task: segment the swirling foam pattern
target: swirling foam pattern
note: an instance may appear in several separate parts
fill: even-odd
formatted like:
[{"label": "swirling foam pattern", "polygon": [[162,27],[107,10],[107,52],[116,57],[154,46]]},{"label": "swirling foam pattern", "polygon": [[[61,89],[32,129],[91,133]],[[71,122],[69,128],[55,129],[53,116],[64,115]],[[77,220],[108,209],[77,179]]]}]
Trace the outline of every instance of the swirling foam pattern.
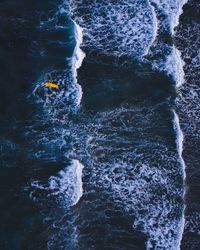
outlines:
[{"label": "swirling foam pattern", "polygon": [[[177,154],[176,147],[173,143],[166,139],[164,135],[170,126],[170,119],[163,116],[165,111],[157,107],[134,107],[117,109],[110,112],[105,112],[98,115],[95,123],[90,129],[90,138],[87,145],[87,151],[92,160],[90,163],[91,169],[91,175],[87,185],[103,191],[108,197],[113,198],[116,205],[127,213],[133,217],[133,230],[141,230],[147,237],[147,249],[177,249],[180,242],[180,229],[182,226],[182,198],[183,192],[181,179],[183,178],[179,158]],[[156,133],[159,129],[159,134]]]},{"label": "swirling foam pattern", "polygon": [[199,130],[200,126],[200,107],[199,103],[200,97],[200,76],[199,72],[200,64],[200,35],[199,12],[200,6],[199,1],[193,0],[189,1],[184,15],[182,16],[181,21],[176,33],[176,42],[184,60],[186,62],[184,67],[185,75],[185,82],[181,87],[179,95],[176,100],[180,122],[182,128],[185,136],[183,156],[185,160],[187,168],[186,169],[186,181],[188,188],[186,195],[186,206],[185,219],[186,217],[185,229],[183,237],[183,249],[198,249],[200,242],[199,238],[200,230],[200,212],[199,214],[200,206],[199,199],[196,195],[199,191],[200,174],[199,169],[200,169],[199,158],[200,138],[200,134]]},{"label": "swirling foam pattern", "polygon": [[[73,135],[72,147],[73,151],[71,157],[79,160],[84,164],[83,179],[84,196],[73,209],[68,208],[75,203],[77,195],[81,189],[77,182],[77,175],[73,164],[56,176],[50,177],[48,184],[37,182],[31,183],[34,190],[31,197],[38,202],[46,203],[50,199],[57,199],[64,209],[56,218],[53,223],[56,233],[50,233],[49,243],[49,250],[63,246],[73,249],[81,246],[81,249],[90,249],[91,245],[97,250],[99,245],[103,248],[128,249],[134,246],[138,240],[137,247],[145,248],[145,243],[139,237],[146,238],[146,249],[177,249],[180,243],[183,220],[182,214],[183,208],[183,173],[173,134],[173,128],[172,113],[166,109],[164,105],[152,106],[144,103],[139,105],[117,108],[111,111],[99,112],[93,117],[83,117],[79,125],[73,125],[70,130]],[[46,221],[47,227],[52,227],[51,221]],[[164,136],[171,130],[172,136]],[[50,214],[55,211],[51,209]],[[80,174],[78,178],[80,183]]]},{"label": "swirling foam pattern", "polygon": [[120,1],[112,0],[106,1],[102,0],[92,1],[87,1],[81,0],[79,1],[71,1],[70,6],[74,19],[84,30],[84,42],[83,46],[90,54],[92,50],[100,54],[119,57],[122,56],[139,57],[145,54],[153,38],[154,29],[152,11],[151,7],[147,1]]},{"label": "swirling foam pattern", "polygon": [[[84,165],[83,178],[84,195],[76,207],[70,208],[74,203],[74,190],[77,190],[69,178],[80,181],[80,170],[77,178],[71,164],[69,169],[49,178],[48,184],[33,182],[33,187],[39,190],[43,190],[54,197],[61,197],[67,201],[67,206],[54,221],[53,226],[57,231],[51,234],[48,243],[49,250],[61,247],[76,249],[81,246],[82,249],[112,248],[117,249],[129,249],[137,242],[139,249],[177,249],[180,245],[183,222],[183,171],[180,156],[177,150],[173,120],[173,114],[169,109],[169,105],[152,105],[144,102],[126,107],[122,105],[104,112],[97,110],[93,113],[93,117],[80,113],[76,121],[69,121],[72,110],[76,110],[77,90],[73,77],[73,69],[69,74],[65,72],[54,76],[50,74],[46,79],[55,80],[63,89],[57,94],[48,90],[38,89],[35,92],[48,112],[48,119],[54,127],[41,136],[41,141],[46,147],[54,145],[57,150],[61,149],[65,156],[71,159],[77,159]],[[163,71],[175,78],[177,84],[182,83],[183,65],[180,54],[173,45],[161,37],[165,33],[169,35],[177,24],[177,18],[184,1],[106,1],[102,0],[90,1],[79,0],[70,2],[71,12],[74,19],[83,30],[83,42],[81,46],[86,54],[86,60],[92,59],[96,60],[105,56],[118,59],[125,57],[125,61],[138,59],[142,62],[151,63],[155,69]],[[109,78],[110,88],[114,87],[112,73]],[[70,136],[69,149],[65,139]],[[40,196],[33,197],[40,202]],[[47,228],[52,226],[47,220]]]}]

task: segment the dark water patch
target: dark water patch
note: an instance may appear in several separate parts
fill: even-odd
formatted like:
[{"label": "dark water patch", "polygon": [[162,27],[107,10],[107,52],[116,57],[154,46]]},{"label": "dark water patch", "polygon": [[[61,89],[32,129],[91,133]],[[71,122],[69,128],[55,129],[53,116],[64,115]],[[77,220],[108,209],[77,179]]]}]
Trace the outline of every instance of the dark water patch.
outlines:
[{"label": "dark water patch", "polygon": [[170,78],[163,74],[152,70],[145,65],[141,65],[141,68],[137,66],[132,69],[128,69],[121,67],[113,67],[111,66],[92,63],[87,63],[87,58],[79,71],[79,75],[80,83],[82,87],[84,95],[83,94],[82,104],[83,108],[91,110],[105,110],[112,107],[113,108],[118,106],[123,103],[136,103],[145,101],[155,103],[167,101],[173,103],[176,93]]},{"label": "dark water patch", "polygon": [[60,18],[65,15],[58,12],[58,1],[48,1],[48,3],[32,2],[27,4],[24,0],[17,3],[14,1],[1,2],[0,6],[1,10],[0,22],[1,28],[1,33],[0,37],[1,41],[0,54],[3,59],[0,66],[1,74],[1,90],[2,112],[7,109],[8,105],[14,102],[21,96],[23,97],[30,89],[42,71],[58,68],[64,69],[66,66],[66,58],[72,56],[75,41],[72,38],[73,32],[71,31],[72,27],[72,23],[69,18],[65,18],[62,22],[63,28],[58,28],[56,22]]},{"label": "dark water patch", "polygon": [[[0,134],[1,138],[0,143],[0,189],[1,197],[0,201],[1,209],[0,216],[1,220],[0,235],[0,249],[47,249],[48,234],[44,231],[43,217],[38,208],[29,196],[29,189],[32,178],[39,178],[46,179],[50,176],[58,172],[63,166],[63,161],[58,154],[56,160],[45,160],[37,159],[36,155],[38,149],[34,151],[37,144],[36,138],[27,135],[26,133],[32,133],[33,128],[27,126],[38,121],[36,115],[38,109],[32,101],[28,98],[42,73],[52,69],[65,69],[67,63],[67,59],[72,55],[75,42],[73,36],[72,23],[69,18],[59,12],[58,5],[63,1],[10,1],[1,1],[0,6],[0,25],[1,31],[0,38],[1,42],[0,47],[0,54],[1,58],[0,67],[0,102],[1,106],[0,119]],[[48,156],[56,154],[56,150],[49,147],[46,148]],[[43,131],[38,129],[38,134]]]}]

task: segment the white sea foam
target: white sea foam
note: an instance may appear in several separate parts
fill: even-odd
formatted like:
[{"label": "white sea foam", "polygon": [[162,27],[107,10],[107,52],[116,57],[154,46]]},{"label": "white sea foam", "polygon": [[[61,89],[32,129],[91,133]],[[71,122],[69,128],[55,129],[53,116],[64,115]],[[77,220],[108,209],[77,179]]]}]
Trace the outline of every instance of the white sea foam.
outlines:
[{"label": "white sea foam", "polygon": [[148,47],[145,54],[144,53],[144,57],[146,55],[148,55],[150,49],[156,39],[158,32],[158,22],[155,9],[153,5],[152,5],[150,0],[147,1],[151,9],[152,15],[153,28],[152,39],[148,46]]},{"label": "white sea foam", "polygon": [[64,201],[71,206],[76,205],[82,196],[83,194],[82,172],[82,171],[84,167],[78,160],[73,160],[71,165],[65,169],[60,171],[57,176],[50,177],[49,182],[49,188],[51,192],[51,195],[56,196],[60,196],[67,201]]},{"label": "white sea foam", "polygon": [[176,28],[179,24],[179,18],[183,12],[183,6],[189,1],[187,0],[180,0],[182,1],[178,1],[176,10],[173,12],[173,22],[172,20],[171,24],[172,22],[171,29],[173,35],[174,33],[175,26]]},{"label": "white sea foam", "polygon": [[180,126],[179,119],[179,118],[176,112],[173,109],[174,117],[174,130],[176,131],[177,135],[176,144],[177,142],[177,148],[179,155],[183,168],[183,172],[185,175],[185,165],[182,155],[183,150],[183,146],[184,136]]},{"label": "white sea foam", "polygon": [[167,120],[163,119],[163,111],[159,111],[154,107],[150,107],[146,109],[135,106],[129,109],[124,108],[102,113],[98,117],[95,123],[91,125],[89,137],[87,148],[88,157],[92,158],[89,164],[92,166],[92,177],[90,180],[95,187],[101,187],[114,199],[116,204],[123,207],[127,213],[133,214],[133,230],[138,230],[143,232],[147,237],[147,249],[177,249],[182,234],[183,220],[182,208],[183,188],[181,183],[177,183],[177,178],[182,178],[182,172],[176,147],[171,148],[166,142],[165,133],[158,135],[157,130],[161,131],[166,125]]},{"label": "white sea foam", "polygon": [[170,51],[168,55],[164,56],[164,58],[162,59],[157,60],[152,63],[153,67],[154,68],[160,71],[165,72],[168,76],[172,77],[175,83],[177,88],[179,88],[184,82],[184,72],[183,68],[184,66],[184,62],[181,57],[181,53],[175,46],[167,48],[170,50]]},{"label": "white sea foam", "polygon": [[[200,78],[199,70],[200,66],[200,59],[199,40],[200,24],[194,20],[192,23],[186,23],[180,27],[180,31],[176,34],[176,38],[178,42],[177,44],[182,54],[184,60],[187,60],[187,63],[184,68],[185,74],[186,83],[181,88],[179,95],[176,100],[176,103],[178,107],[178,113],[181,114],[182,123],[184,134],[192,138],[198,138],[199,141],[200,136],[199,132],[200,116],[199,112],[200,108],[199,106],[200,92],[199,84]],[[192,140],[189,142],[188,140],[187,144],[192,146]]]},{"label": "white sea foam", "polygon": [[[99,185],[113,198],[118,206],[122,205],[128,211],[134,210],[136,218],[133,224],[134,230],[141,226],[143,231],[148,237],[147,244],[148,250],[153,247],[171,249],[179,245],[183,229],[177,232],[177,228],[181,228],[184,223],[184,219],[174,215],[177,208],[182,205],[175,201],[180,198],[181,186],[177,188],[176,177],[180,175],[177,165],[177,153],[167,147],[165,139],[155,134],[147,138],[148,132],[156,130],[152,126],[161,124],[160,128],[165,126],[149,109],[144,119],[144,110],[138,110],[117,110],[103,115],[97,122],[94,134],[88,139],[87,154],[92,157],[90,164],[92,175],[90,179],[90,185],[94,188]],[[114,6],[104,1],[96,1],[88,5],[89,11],[85,17],[76,17],[74,23],[75,27],[76,43],[72,63],[73,79],[79,93],[77,100],[78,106],[81,101],[82,91],[77,79],[77,71],[80,67],[85,56],[80,46],[83,41],[83,30],[78,24],[84,28],[86,39],[83,45],[92,50],[96,49],[115,56],[126,55],[142,56],[148,53],[150,47],[155,40],[157,35],[158,25],[153,6],[148,5],[145,11],[141,2],[134,3]],[[49,184],[47,188],[51,195],[64,199],[70,207],[78,202],[83,193],[82,173],[83,165],[75,159],[70,166],[49,179]],[[171,53],[164,60],[157,63],[157,69],[162,70],[173,76],[178,87],[183,83],[183,62],[179,60],[182,56],[174,46]],[[177,116],[175,114],[174,127],[177,132],[177,147],[178,155],[182,164],[182,149],[183,137]],[[73,10],[76,16],[77,6],[82,7],[82,1],[75,1]],[[130,18],[130,6],[137,11],[136,16]],[[127,133],[131,135],[133,140],[126,138]],[[144,122],[149,131],[143,130]],[[98,10],[102,11],[103,15],[99,15]],[[106,14],[105,20],[102,16]],[[133,132],[137,133],[136,138]]]},{"label": "white sea foam", "polygon": [[[75,46],[72,57],[71,59],[68,59],[68,63],[66,66],[66,70],[59,70],[45,73],[38,81],[38,84],[33,91],[33,95],[37,97],[39,103],[43,104],[46,111],[51,117],[59,116],[62,111],[66,114],[77,109],[80,105],[82,97],[82,90],[81,85],[78,84],[78,70],[81,66],[85,56],[85,54],[80,47],[82,43],[83,39],[83,30],[74,20],[73,22],[74,26]],[[56,82],[59,87],[59,91],[52,91],[49,89],[44,87],[44,82],[47,81]],[[60,13],[68,11],[64,8],[59,8]]]},{"label": "white sea foam", "polygon": [[84,46],[91,51],[100,54],[119,57],[122,56],[128,56],[137,58],[142,56],[147,53],[149,46],[152,42],[154,40],[156,27],[151,5],[146,1],[115,1],[109,0],[93,1],[73,0],[70,2],[71,12],[75,21],[85,30],[84,39]]},{"label": "white sea foam", "polygon": [[[179,118],[175,110],[173,110],[174,118],[174,130],[176,131],[177,137],[176,139],[177,149],[179,155],[181,166],[182,164],[183,178],[185,179],[186,176],[185,169],[186,168],[184,160],[182,155],[183,151],[183,148],[184,136],[180,126]],[[186,209],[183,209],[182,217],[181,226],[179,230],[179,241],[178,248],[179,250],[181,246],[181,242],[184,230],[185,223],[184,210]],[[184,197],[184,194],[183,195]]]},{"label": "white sea foam", "polygon": [[157,11],[165,16],[165,18],[160,21],[162,26],[164,26],[163,28],[166,30],[170,29],[169,30],[171,33],[172,34],[174,33],[174,29],[179,23],[179,18],[182,13],[183,10],[182,9],[185,3],[186,5],[187,1],[188,0],[150,0],[150,2],[156,6]]},{"label": "white sea foam", "polygon": [[[186,205],[187,207],[186,218],[184,233],[183,248],[188,249],[198,249],[199,245],[200,225],[199,200],[194,194],[198,192],[199,176],[199,150],[200,134],[199,130],[200,124],[200,107],[199,103],[200,97],[200,51],[199,47],[200,39],[200,32],[199,13],[200,1],[189,1],[188,5],[191,11],[192,15],[187,15],[183,18],[184,20],[177,29],[176,34],[176,40],[177,46],[181,52],[183,59],[187,62],[184,68],[185,74],[185,83],[181,88],[179,94],[176,99],[177,112],[179,116],[182,129],[185,137],[184,148],[185,148],[184,153],[186,165],[188,169],[189,175],[186,177],[187,181]],[[196,188],[190,189],[190,185]]]},{"label": "white sea foam", "polygon": [[[76,205],[82,196],[83,194],[83,190],[82,173],[84,166],[77,160],[72,160],[71,165],[67,166],[64,170],[59,171],[59,173],[55,176],[51,176],[49,179],[48,184],[43,183],[39,181],[32,181],[31,185],[33,189],[30,194],[30,198],[34,200],[38,200],[38,197],[42,197],[44,194],[45,198],[47,197],[54,197],[62,206],[67,207],[71,206]],[[43,192],[42,196],[40,195],[38,196],[38,192]]]},{"label": "white sea foam", "polygon": [[166,67],[168,74],[171,74],[174,78],[176,85],[177,88],[181,86],[184,82],[184,72],[183,68],[185,63],[184,62],[182,59],[181,54],[181,53],[177,48],[173,46],[171,54],[171,56],[169,56],[166,62]]},{"label": "white sea foam", "polygon": [[[181,57],[181,53],[174,45],[172,46],[162,41],[161,36],[162,38],[162,33],[169,33],[173,36],[175,27],[179,24],[179,18],[182,12],[182,8],[187,1],[185,0],[167,0],[169,1],[161,0],[150,0],[150,2],[154,7],[154,11],[156,12],[158,27],[158,34],[161,34],[158,38],[157,44],[154,44],[153,52],[151,51],[156,56],[156,60],[151,61],[153,67],[160,71],[165,72],[171,77],[173,78],[177,88],[179,88],[184,82],[184,70],[183,72],[184,63]],[[157,55],[159,55],[158,57],[157,59]]]},{"label": "white sea foam", "polygon": [[72,71],[74,82],[74,83],[76,86],[78,91],[77,100],[77,105],[79,106],[81,102],[82,96],[82,89],[80,85],[79,86],[77,78],[78,76],[77,71],[81,66],[85,56],[85,54],[81,49],[80,47],[83,40],[83,30],[74,20],[75,34],[76,44],[72,58]]},{"label": "white sea foam", "polygon": [[[74,20],[84,28],[84,42],[81,37],[81,42],[89,53],[96,51],[95,56],[100,54],[117,57],[125,56],[143,60],[144,56],[147,56],[151,50],[152,44],[154,47],[154,53],[163,55],[155,60],[149,61],[157,70],[166,72],[169,76],[173,77],[177,87],[179,87],[183,84],[184,80],[183,68],[184,64],[181,58],[181,53],[173,46],[163,43],[159,43],[158,33],[166,31],[172,34],[174,33],[174,29],[178,24],[180,14],[181,15],[183,6],[188,1],[184,0],[170,0],[166,1],[162,0],[134,1],[135,2],[125,1],[122,3],[110,1],[93,1],[85,2],[81,0],[75,1],[71,0],[70,4],[71,10]],[[84,7],[84,13],[82,10]]]}]

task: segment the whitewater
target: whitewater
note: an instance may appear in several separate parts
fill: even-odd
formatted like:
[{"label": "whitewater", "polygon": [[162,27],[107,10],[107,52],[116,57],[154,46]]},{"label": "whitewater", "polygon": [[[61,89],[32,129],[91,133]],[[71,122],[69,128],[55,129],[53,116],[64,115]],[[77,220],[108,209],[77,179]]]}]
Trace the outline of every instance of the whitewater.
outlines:
[{"label": "whitewater", "polygon": [[[152,17],[151,22],[151,27],[153,27],[150,35],[145,31],[141,32],[146,35],[146,39],[149,35],[148,41],[145,45],[145,39],[140,37],[135,37],[139,32],[135,26],[138,27],[134,22],[134,42],[138,40],[143,45],[142,49],[138,47],[135,49],[131,48],[128,52],[138,59],[144,61],[146,60],[145,55],[148,59],[148,53],[154,53],[155,49],[151,51],[151,47],[156,47],[159,43],[159,37],[162,32],[166,31],[173,35],[175,27],[179,25],[179,17],[182,13],[183,5],[188,1],[170,1],[167,3],[160,1],[148,1],[149,6]],[[92,30],[92,23],[95,14],[94,8],[101,7],[95,1],[94,7],[90,5],[90,9],[94,14],[92,12],[92,20],[84,22],[84,17],[78,18],[76,12],[78,8],[78,4],[72,1],[73,8],[72,13],[75,13],[75,20],[87,30],[85,36],[84,47],[91,47],[92,40],[95,39],[95,49],[102,51],[105,53],[111,53],[112,56],[121,56],[125,53],[127,56],[127,44],[126,40],[122,39],[122,44],[125,48],[118,47],[116,51],[109,51],[113,48],[112,43],[109,39],[109,43],[111,42],[109,49],[104,44],[105,40],[101,37],[108,34],[102,32],[103,24],[100,24],[104,21],[95,18],[95,27],[101,30],[100,31],[101,35],[93,34],[94,30]],[[164,59],[157,59],[150,62],[155,69],[166,72],[170,76],[172,77],[175,82],[176,88],[179,88],[184,82],[184,70],[183,72],[184,63],[181,57],[181,53],[174,45],[170,46],[167,44],[162,44],[162,40],[161,42],[164,51],[167,47],[168,52]],[[174,118],[174,128],[176,135],[177,149],[183,173],[183,179],[185,179],[185,164],[182,156],[183,148],[183,134],[181,130],[177,113],[173,110]],[[184,208],[182,214],[182,218],[180,224],[180,229],[177,249],[180,249],[181,241],[184,228]],[[123,17],[118,10],[126,10],[126,7],[117,6],[117,11],[110,11],[106,8],[108,16],[112,15],[112,13],[118,13],[120,16],[120,22],[124,23]],[[113,27],[117,26],[110,17],[107,22],[113,22],[108,26]],[[160,12],[166,16],[165,20],[159,18]],[[126,33],[131,37],[132,34],[127,29]],[[141,21],[141,14],[138,19],[139,24]],[[151,248],[151,244],[146,246],[149,250]],[[102,44],[96,47],[98,43]],[[148,31],[150,28],[147,24]],[[120,29],[119,25],[116,29]],[[141,51],[140,55],[137,51]],[[146,23],[143,20],[143,25]],[[130,4],[129,8],[132,7]]]},{"label": "whitewater", "polygon": [[[47,94],[45,100],[39,92],[39,98],[44,105],[45,110],[54,103],[58,104],[62,103],[62,107],[47,112],[58,123],[61,115],[61,129],[57,135],[64,139],[67,133],[73,139],[72,148],[64,154],[71,159],[70,165],[56,175],[50,177],[47,184],[33,180],[32,184],[33,190],[31,194],[33,200],[38,190],[43,190],[51,197],[56,197],[74,219],[64,223],[64,228],[71,227],[76,219],[76,212],[69,210],[76,205],[82,206],[82,219],[87,218],[85,222],[81,222],[80,227],[84,229],[84,223],[88,225],[95,223],[95,215],[103,220],[102,214],[98,215],[94,212],[109,207],[112,200],[116,201],[116,210],[129,215],[133,230],[139,230],[147,237],[146,244],[146,249],[180,249],[184,225],[184,208],[183,201],[184,195],[185,163],[182,155],[184,138],[176,111],[172,110],[168,111],[165,107],[166,100],[155,105],[145,101],[140,104],[119,107],[106,111],[98,111],[93,117],[81,114],[82,98],[87,94],[82,89],[82,85],[85,81],[82,66],[94,62],[100,65],[119,67],[131,71],[132,63],[136,63],[150,67],[152,71],[157,71],[167,75],[177,91],[184,83],[184,64],[180,52],[173,43],[173,36],[184,5],[187,1],[158,1],[154,0],[144,1],[91,1],[71,0],[69,4],[69,12],[74,24],[74,34],[76,43],[68,71],[57,75],[50,74],[50,79],[56,79],[63,86],[70,86],[62,94],[55,97],[53,93]],[[72,110],[76,110],[75,114],[81,113],[80,124],[65,121]],[[164,136],[167,130],[167,124],[174,133],[176,138],[174,144],[168,141]],[[119,230],[114,226],[112,231],[116,234],[115,242],[124,228]],[[88,197],[93,196],[95,191],[100,198],[92,203]],[[49,246],[50,249],[56,246],[58,239],[53,237]],[[157,185],[160,190],[160,197],[156,196],[155,192]],[[71,233],[70,237],[77,241],[77,233]],[[104,238],[110,244],[112,237],[108,235]],[[154,130],[161,129],[161,134],[157,135]],[[91,219],[87,215],[87,208],[91,214]],[[85,246],[89,247],[89,241],[85,240]],[[37,96],[38,88],[33,93]],[[108,73],[101,74],[106,78]],[[176,183],[176,177],[181,183]],[[124,215],[119,215],[121,221]],[[108,200],[104,201],[103,194]],[[64,115],[66,109],[70,111]],[[134,133],[140,136],[139,140]],[[108,227],[112,224],[109,220]],[[92,233],[91,238],[95,237]],[[131,138],[127,137],[127,133]]]},{"label": "whitewater", "polygon": [[[2,0],[0,22],[2,28],[0,48],[2,53],[1,68],[1,106],[0,141],[1,225],[1,248],[6,249],[113,249],[118,250],[125,249],[198,250],[200,243],[200,201],[199,197],[200,169],[199,153],[200,143],[200,109],[199,54],[200,35],[199,14],[200,4],[198,0],[122,0],[53,0],[32,2],[24,0],[18,1]],[[46,80],[58,84],[58,89],[51,89],[45,85]]]}]

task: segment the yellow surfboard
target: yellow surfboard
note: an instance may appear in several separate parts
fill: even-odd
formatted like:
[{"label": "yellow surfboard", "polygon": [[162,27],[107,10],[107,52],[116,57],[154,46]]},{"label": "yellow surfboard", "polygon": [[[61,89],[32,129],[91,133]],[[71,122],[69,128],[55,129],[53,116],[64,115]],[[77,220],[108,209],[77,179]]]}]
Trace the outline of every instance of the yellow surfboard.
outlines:
[{"label": "yellow surfboard", "polygon": [[46,82],[43,84],[47,87],[58,89],[60,87],[58,85],[52,82]]}]

